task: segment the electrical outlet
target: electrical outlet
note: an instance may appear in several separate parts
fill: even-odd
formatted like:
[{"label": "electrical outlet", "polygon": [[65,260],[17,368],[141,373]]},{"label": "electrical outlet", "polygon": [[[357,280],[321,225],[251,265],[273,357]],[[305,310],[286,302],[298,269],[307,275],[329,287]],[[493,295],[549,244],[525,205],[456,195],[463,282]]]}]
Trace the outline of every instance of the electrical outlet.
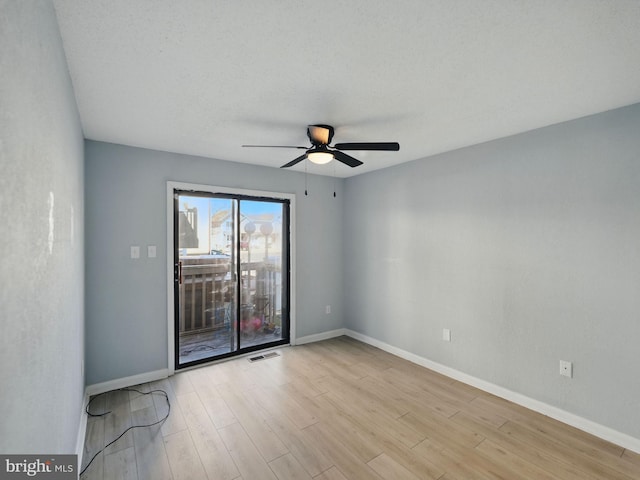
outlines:
[{"label": "electrical outlet", "polygon": [[566,361],[560,360],[559,370],[560,374],[560,375],[572,378],[572,363],[568,361]]},{"label": "electrical outlet", "polygon": [[450,329],[446,329],[446,327],[443,331],[442,335],[443,341],[450,342],[451,340],[451,333]]}]

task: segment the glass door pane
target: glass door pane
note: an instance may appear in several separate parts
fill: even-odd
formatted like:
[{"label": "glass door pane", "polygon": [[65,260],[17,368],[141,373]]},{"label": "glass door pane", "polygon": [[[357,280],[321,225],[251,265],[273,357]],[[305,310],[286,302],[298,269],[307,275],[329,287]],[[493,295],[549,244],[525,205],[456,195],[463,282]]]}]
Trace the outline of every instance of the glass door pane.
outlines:
[{"label": "glass door pane", "polygon": [[237,350],[236,317],[236,291],[235,280],[236,264],[234,254],[237,201],[232,199],[223,199],[190,193],[178,195],[178,251],[179,269],[177,326],[178,352],[176,365],[181,366],[185,364],[226,354]]},{"label": "glass door pane", "polygon": [[246,348],[284,340],[288,341],[287,276],[288,251],[286,241],[288,236],[286,204],[276,201],[254,200],[239,200],[240,226],[240,260],[241,282],[240,347]]}]

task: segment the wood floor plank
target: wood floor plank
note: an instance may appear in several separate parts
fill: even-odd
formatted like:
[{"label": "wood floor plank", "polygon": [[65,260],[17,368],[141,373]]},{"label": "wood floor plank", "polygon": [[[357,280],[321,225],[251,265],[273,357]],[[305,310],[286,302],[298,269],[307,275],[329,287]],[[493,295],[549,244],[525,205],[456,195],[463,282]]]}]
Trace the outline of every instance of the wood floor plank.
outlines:
[{"label": "wood floor plank", "polygon": [[298,396],[302,396],[312,398],[327,392],[328,390],[320,385],[315,381],[307,377],[296,376],[292,378],[290,382],[281,386],[281,389],[289,393],[293,390],[293,391],[297,392]]},{"label": "wood floor plank", "polygon": [[545,449],[541,450],[532,445],[519,440],[501,430],[481,422],[475,417],[471,416],[465,412],[460,412],[451,418],[454,421],[484,436],[500,447],[510,452],[564,480],[599,480],[598,478],[578,469],[577,467]]},{"label": "wood floor plank", "polygon": [[469,475],[472,479],[474,476],[485,477],[493,480],[497,479],[504,480],[531,480],[525,473],[517,473],[510,470],[478,453],[475,449],[468,449],[463,452],[450,450],[449,448],[445,448],[440,453],[451,462],[457,462],[464,465],[465,469],[472,473]]},{"label": "wood floor plank", "polygon": [[331,392],[340,397],[352,397],[357,399],[370,405],[374,408],[387,414],[394,419],[400,418],[410,411],[405,403],[400,404],[396,404],[386,395],[379,391],[375,391],[375,388],[368,384],[353,380],[349,381],[339,377],[332,375],[322,379],[320,383],[325,386]]},{"label": "wood floor plank", "polygon": [[228,450],[235,462],[243,478],[255,480],[277,480],[277,478],[269,466],[264,460],[240,423],[236,423],[218,430]]},{"label": "wood floor plank", "polygon": [[256,399],[260,405],[271,413],[276,416],[286,415],[291,421],[301,429],[318,422],[319,418],[307,410],[283,389],[277,386],[264,387],[254,390],[250,394],[256,396]]},{"label": "wood floor plank", "polygon": [[412,448],[411,449],[395,444],[385,444],[385,454],[408,470],[412,472],[413,475],[422,480],[429,480],[438,479],[446,472],[427,459],[419,454]]},{"label": "wood floor plank", "polygon": [[475,432],[448,420],[435,413],[431,414],[425,414],[419,417],[411,413],[409,413],[398,420],[408,425],[422,433],[428,438],[435,440],[444,445],[453,448],[457,445],[468,448],[473,448],[482,441],[484,437]]},{"label": "wood floor plank", "polygon": [[[104,416],[104,433],[105,445],[114,440],[127,429],[131,426],[131,417],[128,391],[116,390],[106,394],[106,411],[111,412]],[[133,433],[129,431],[113,444],[106,448],[104,453],[108,455],[115,452],[133,447]]]},{"label": "wood floor plank", "polygon": [[328,437],[332,438],[337,442],[341,444],[363,463],[367,462],[378,455],[383,451],[382,446],[378,440],[367,430],[361,428],[356,421],[346,413],[338,408],[323,396],[319,396],[317,400],[325,413],[320,415],[323,420],[312,426]]},{"label": "wood floor plank", "polygon": [[386,392],[386,398],[395,403],[402,406],[404,413],[412,412],[418,414],[422,414],[426,409],[435,411],[441,415],[447,417],[452,415],[458,411],[466,403],[462,402],[455,405],[444,401],[431,393],[423,390],[412,395],[408,395],[403,389],[398,388],[393,384],[386,381],[378,377],[369,377],[360,380],[359,384],[368,386],[369,390],[375,391],[376,390]]},{"label": "wood floor plank", "polygon": [[347,447],[343,444],[335,441],[332,435],[322,431],[320,424],[316,424],[304,429],[314,441],[349,480],[366,480],[383,479],[380,476]]},{"label": "wood floor plank", "polygon": [[261,361],[252,363],[250,367],[263,381],[262,385],[269,386],[277,386],[285,384],[289,382],[293,373],[291,370],[290,366],[282,356],[279,349],[268,353],[276,353],[279,355]]},{"label": "wood floor plank", "polygon": [[400,464],[387,455],[383,453],[382,454],[368,462],[367,464],[383,478],[402,480],[419,480],[416,476]]},{"label": "wood floor plank", "polygon": [[276,475],[279,480],[312,480],[312,478],[292,454],[290,453],[269,462],[269,466]]},{"label": "wood floor plank", "polygon": [[314,477],[314,480],[348,480],[337,467],[333,466],[331,468],[318,475]]},{"label": "wood floor plank", "polygon": [[105,456],[104,465],[104,480],[134,480],[138,479],[136,467],[134,447],[127,447],[129,448],[119,450],[114,453],[108,454]]},{"label": "wood floor plank", "polygon": [[543,418],[544,415],[532,411],[526,408],[493,395],[487,394],[485,393],[474,398],[469,404],[476,406],[489,412],[495,413],[509,420],[514,420],[518,421],[528,417],[536,417]]},{"label": "wood floor plank", "polygon": [[352,347],[351,344],[343,342],[336,338],[331,339],[321,342],[322,346],[340,358],[345,364],[350,365],[361,364],[359,363],[375,362],[376,356],[369,353]]},{"label": "wood floor plank", "polygon": [[612,460],[616,463],[615,459],[619,459],[625,449],[605,440],[596,437],[571,426],[561,423],[545,416],[528,416],[518,421],[528,427],[544,434],[553,436],[564,443],[570,444],[588,455],[598,457],[604,462]]},{"label": "wood floor plank", "polygon": [[283,357],[287,362],[291,369],[297,373],[297,375],[308,379],[312,381],[330,374],[331,372],[329,368],[322,364],[317,362],[309,355],[305,346],[300,347],[291,347],[283,351]]},{"label": "wood floor plank", "polygon": [[269,425],[290,452],[293,454],[310,476],[314,477],[331,467],[333,463],[313,441],[313,439],[309,437],[304,429],[300,429],[285,416],[277,417],[270,416],[266,419]]},{"label": "wood floor plank", "polygon": [[201,399],[208,398],[219,398],[219,395],[215,387],[215,385],[211,380],[209,373],[216,365],[211,366],[206,366],[189,371],[190,376],[190,380],[195,392],[199,395]]},{"label": "wood floor plank", "polygon": [[494,480],[498,479],[505,480],[521,480],[523,477],[513,475],[513,473],[492,462],[487,460],[472,448],[467,448],[456,446],[454,451],[448,447],[444,447],[436,441],[427,439],[412,449],[426,458],[432,463],[452,477],[462,479]]},{"label": "wood floor plank", "polygon": [[473,387],[454,381],[453,383],[440,381],[438,376],[438,381],[430,381],[430,375],[424,378],[427,382],[423,388],[437,397],[453,405],[458,405],[473,401],[481,392]]},{"label": "wood floor plank", "polygon": [[153,406],[153,399],[151,395],[146,395],[142,393],[138,393],[138,391],[147,393],[149,389],[148,383],[143,385],[137,385],[128,390],[129,396],[130,411],[133,412],[139,410],[144,409],[148,407]]},{"label": "wood floor plank", "polygon": [[[182,430],[164,437],[164,442],[170,467],[175,480],[183,480],[204,479],[208,478],[191,437],[189,430]],[[212,477],[208,480],[214,480]]]},{"label": "wood floor plank", "polygon": [[[442,475],[443,471],[439,469],[425,459],[416,454],[409,448],[404,446],[389,429],[384,426],[378,425],[367,416],[354,414],[349,414],[350,421],[359,431],[361,435],[366,435],[369,443],[372,443],[380,451],[385,453],[395,460],[403,465],[419,478],[426,480],[437,478]],[[330,402],[329,394],[323,396]],[[334,402],[334,407],[338,406]]]},{"label": "wood floor plank", "polygon": [[190,371],[190,379],[196,393],[199,397],[210,418],[213,422],[216,428],[222,428],[233,423],[237,422],[237,420],[220,395],[217,387],[212,380],[212,374],[215,368],[223,365],[215,364]]},{"label": "wood floor plank", "polygon": [[504,417],[494,412],[488,411],[484,409],[478,407],[472,402],[460,407],[460,411],[464,412],[469,415],[473,417],[480,422],[484,423],[488,426],[495,428],[498,428],[505,424],[508,420]]},{"label": "wood floor plank", "polygon": [[543,435],[527,428],[511,420],[501,427],[500,430],[510,435],[534,446],[537,448],[545,450],[553,455],[558,456],[574,465],[579,469],[597,478],[621,480],[629,480],[633,478],[596,460],[569,446],[557,441],[552,437]]},{"label": "wood floor plank", "polygon": [[386,386],[391,386],[405,395],[409,410],[414,413],[418,414],[426,408],[434,410],[446,417],[450,417],[459,411],[461,402],[457,402],[456,404],[448,403],[425,389],[426,384],[413,376],[393,368],[391,368],[373,375],[377,379],[381,388],[389,388]]},{"label": "wood floor plank", "polygon": [[505,412],[510,418],[527,427],[545,434],[551,435],[565,443],[569,443],[589,455],[596,455],[606,462],[606,456],[615,462],[622,455],[624,448],[573,427],[562,423],[544,415],[534,412],[492,395],[483,395],[471,402],[472,406],[478,404],[482,410],[489,411],[493,410]]},{"label": "wood floor plank", "polygon": [[332,339],[332,343],[341,349],[345,349],[354,355],[364,356],[368,359],[371,359],[377,362],[381,362],[389,366],[394,363],[394,359],[398,359],[377,348],[353,339],[347,336],[342,336]]},{"label": "wood floor plank", "polygon": [[410,405],[405,394],[393,387],[383,387],[380,381],[370,376],[366,376],[356,383],[364,391],[366,396],[373,398],[379,401],[387,411],[394,412],[398,414],[396,418],[402,416],[410,411]]},{"label": "wood floor plank", "polygon": [[409,448],[413,447],[418,443],[426,438],[426,435],[399,421],[372,409],[367,406],[355,401],[346,402],[341,398],[336,396],[331,392],[323,394],[323,397],[346,412],[351,418],[355,418],[362,423],[374,424]]},{"label": "wood floor plank", "polygon": [[441,471],[446,473],[442,477],[452,477],[458,479],[465,479],[469,478],[485,480],[492,477],[488,477],[480,471],[474,472],[473,468],[467,465],[462,455],[454,459],[444,454],[442,445],[430,439],[426,439],[411,449],[417,454],[428,461]]},{"label": "wood floor plank", "polygon": [[[84,469],[92,459],[104,446],[104,417],[93,417],[93,421],[87,423],[87,430],[85,436],[85,440],[83,456],[83,464],[82,469]],[[83,480],[102,480],[104,473],[104,454],[99,454],[88,467],[83,475]]]},{"label": "wood floor plank", "polygon": [[195,447],[209,479],[230,480],[237,478],[240,474],[234,462],[196,392],[191,392],[177,397]]},{"label": "wood floor plank", "polygon": [[240,370],[238,363],[233,360],[214,364],[210,367],[204,367],[203,369],[212,385],[216,386],[222,384],[232,382],[236,374],[236,371]]},{"label": "wood floor plank", "polygon": [[547,421],[541,422],[535,422],[528,420],[519,422],[520,424],[545,437],[551,438],[565,446],[570,447],[577,452],[613,469],[632,477],[636,474],[638,469],[621,458],[624,450],[619,447],[600,439],[590,438],[591,436],[582,432],[576,434],[572,432],[573,427],[563,425],[558,422],[551,424]]},{"label": "wood floor plank", "polygon": [[184,371],[171,376],[168,380],[171,385],[173,392],[177,395],[182,395],[188,393],[194,392],[194,387],[190,379],[192,372],[190,371]]},{"label": "wood floor plank", "polygon": [[356,366],[358,364],[350,364],[346,359],[336,356],[329,350],[321,345],[322,341],[317,343],[305,345],[308,354],[316,364],[327,369],[332,376],[336,376],[344,379],[348,381],[360,379],[368,374]]},{"label": "wood floor plank", "polygon": [[524,478],[534,478],[537,480],[562,480],[556,476],[542,469],[505,449],[489,440],[485,439],[474,449],[479,452],[492,462],[503,467],[512,472],[514,477],[521,476]]},{"label": "wood floor plank", "polygon": [[177,432],[184,431],[187,427],[185,422],[172,386],[168,379],[163,379],[150,384],[151,390],[160,390],[166,392],[169,400],[169,405],[167,405],[167,401],[163,395],[153,395],[153,401],[158,418],[162,418],[169,413],[168,417],[162,425],[161,429],[163,436],[167,436]]},{"label": "wood floor plank", "polygon": [[201,397],[201,400],[208,414],[216,428],[225,428],[223,427],[239,422],[235,416],[223,398],[219,396],[217,397]]},{"label": "wood floor plank", "polygon": [[244,429],[255,444],[263,458],[268,462],[289,452],[288,450],[271,429],[266,421],[256,406],[252,405],[252,401],[248,398],[234,385],[227,385],[225,389],[220,386],[220,393],[225,402]]},{"label": "wood floor plank", "polygon": [[[161,431],[161,425],[157,425],[150,427],[133,429],[133,435],[136,467],[138,474],[138,478],[142,479],[147,478],[156,480],[169,480],[173,479],[164,445],[163,437]],[[132,423],[135,425],[150,425],[158,420],[155,408],[152,403],[152,405],[142,409],[138,409],[132,412]]]},{"label": "wood floor plank", "polygon": [[631,451],[627,449],[625,449],[623,453],[621,458],[626,461],[640,468],[640,453],[636,453]]}]

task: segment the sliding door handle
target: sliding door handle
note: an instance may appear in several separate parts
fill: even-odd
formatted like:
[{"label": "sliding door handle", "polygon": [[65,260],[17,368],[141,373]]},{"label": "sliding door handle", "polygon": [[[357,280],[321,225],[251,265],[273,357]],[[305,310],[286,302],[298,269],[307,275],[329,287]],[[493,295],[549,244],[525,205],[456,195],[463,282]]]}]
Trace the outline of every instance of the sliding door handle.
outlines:
[{"label": "sliding door handle", "polygon": [[181,285],[182,283],[182,263],[180,260],[178,263],[173,266],[175,267],[174,274],[174,280]]}]

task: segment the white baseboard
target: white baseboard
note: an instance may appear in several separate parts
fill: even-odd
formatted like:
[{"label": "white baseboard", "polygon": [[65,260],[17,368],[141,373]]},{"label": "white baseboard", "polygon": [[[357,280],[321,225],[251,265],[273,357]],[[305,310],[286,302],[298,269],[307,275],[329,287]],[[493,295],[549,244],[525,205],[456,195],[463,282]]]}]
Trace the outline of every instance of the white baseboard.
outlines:
[{"label": "white baseboard", "polygon": [[310,335],[309,335],[295,339],[295,344],[293,341],[291,345],[303,345],[303,344],[316,342],[340,336],[346,335],[346,329],[343,328]]},{"label": "white baseboard", "polygon": [[161,370],[153,371],[127,377],[116,379],[101,383],[90,385],[86,387],[86,395],[91,396],[122,388],[130,387],[136,385],[159,380],[166,378],[171,375],[169,369],[163,369]]},{"label": "white baseboard", "polygon": [[632,451],[640,454],[640,440],[631,436],[553,406],[529,397],[430,360],[355,331],[348,329],[344,329],[344,334],[397,356],[487,392],[567,424]]}]

